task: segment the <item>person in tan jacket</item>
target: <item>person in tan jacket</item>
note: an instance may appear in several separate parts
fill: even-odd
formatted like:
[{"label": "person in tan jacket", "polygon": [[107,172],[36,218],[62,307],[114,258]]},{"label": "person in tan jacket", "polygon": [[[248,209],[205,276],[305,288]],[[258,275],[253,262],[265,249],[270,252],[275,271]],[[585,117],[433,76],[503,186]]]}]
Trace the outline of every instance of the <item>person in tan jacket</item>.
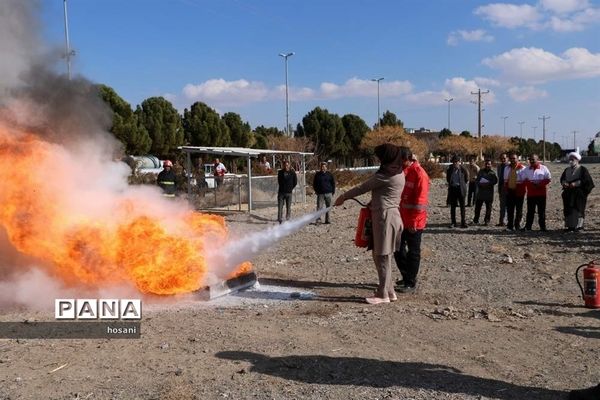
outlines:
[{"label": "person in tan jacket", "polygon": [[373,297],[369,297],[365,300],[370,304],[388,303],[397,300],[391,273],[391,260],[394,253],[399,250],[403,226],[398,206],[405,183],[405,177],[402,170],[402,160],[408,159],[408,152],[406,148],[400,148],[392,144],[387,143],[375,147],[375,153],[381,162],[381,168],[365,182],[351,189],[338,197],[333,205],[338,206],[342,205],[344,201],[370,191],[372,196],[369,206],[372,214],[373,249],[373,258],[378,275],[379,283]]}]

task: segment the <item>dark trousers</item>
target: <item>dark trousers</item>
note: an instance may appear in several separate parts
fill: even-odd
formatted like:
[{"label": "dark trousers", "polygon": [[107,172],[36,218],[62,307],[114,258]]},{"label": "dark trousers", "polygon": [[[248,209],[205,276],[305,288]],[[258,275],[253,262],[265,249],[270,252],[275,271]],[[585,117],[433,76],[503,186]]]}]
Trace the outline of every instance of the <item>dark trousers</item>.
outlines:
[{"label": "dark trousers", "polygon": [[470,206],[475,202],[475,196],[477,187],[475,182],[473,181],[471,182],[469,182],[468,186],[467,205]]},{"label": "dark trousers", "polygon": [[539,226],[541,230],[545,230],[546,228],[545,214],[546,206],[546,196],[527,196],[527,206],[526,221],[525,228],[529,230],[531,229],[533,224],[535,212],[537,206],[538,218]]},{"label": "dark trousers", "polygon": [[456,208],[459,204],[460,207],[461,219],[461,224],[466,224],[465,217],[465,198],[462,194],[461,188],[457,186],[451,186],[449,189],[450,204],[451,210],[451,223],[456,226]]},{"label": "dark trousers", "polygon": [[278,193],[278,221],[281,223],[283,220],[283,207],[285,201],[286,209],[286,220],[289,220],[291,217],[291,209],[292,193]]},{"label": "dark trousers", "polygon": [[[323,204],[327,209],[331,206],[332,198],[332,193],[327,193],[325,194],[318,194],[317,197],[317,210],[319,210],[323,208]],[[325,221],[326,223],[330,223],[330,212],[327,212],[325,216]],[[322,220],[319,216],[318,221]]]},{"label": "dark trousers", "polygon": [[502,224],[504,223],[506,216],[506,192],[504,188],[501,188],[498,193],[499,201],[499,223]]},{"label": "dark trousers", "polygon": [[491,218],[492,204],[493,200],[481,200],[477,199],[475,203],[474,219],[473,220],[475,223],[479,223],[479,219],[482,206],[485,202],[485,214],[484,221],[486,224],[490,222]]},{"label": "dark trousers", "polygon": [[423,230],[417,230],[416,232],[412,233],[407,230],[403,230],[401,236],[400,250],[394,253],[394,259],[404,281],[405,285],[412,286],[416,284],[420,265],[421,251],[421,242]]},{"label": "dark trousers", "polygon": [[519,229],[521,224],[523,207],[524,201],[524,196],[517,196],[516,190],[508,189],[506,198],[507,214],[507,228],[512,229]]}]

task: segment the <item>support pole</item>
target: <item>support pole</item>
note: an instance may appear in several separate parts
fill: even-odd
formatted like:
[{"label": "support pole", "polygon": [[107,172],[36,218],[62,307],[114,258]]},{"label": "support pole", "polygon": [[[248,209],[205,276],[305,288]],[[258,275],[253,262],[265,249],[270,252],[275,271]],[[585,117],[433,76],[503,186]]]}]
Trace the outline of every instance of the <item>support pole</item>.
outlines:
[{"label": "support pole", "polygon": [[248,212],[252,212],[252,178],[251,161],[251,157],[249,156],[247,157],[248,177]]}]

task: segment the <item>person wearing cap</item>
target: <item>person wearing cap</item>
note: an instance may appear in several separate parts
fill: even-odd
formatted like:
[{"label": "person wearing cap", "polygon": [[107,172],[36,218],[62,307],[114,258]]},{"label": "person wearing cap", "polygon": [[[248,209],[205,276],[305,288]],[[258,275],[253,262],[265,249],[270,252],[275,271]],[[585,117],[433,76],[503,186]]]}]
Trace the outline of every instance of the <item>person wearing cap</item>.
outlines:
[{"label": "person wearing cap", "polygon": [[[324,161],[320,163],[320,170],[315,175],[313,182],[313,188],[317,196],[317,210],[320,210],[324,206],[327,208],[331,207],[332,197],[335,193],[335,180],[332,174],[327,169],[327,162]],[[328,211],[325,216],[325,224],[330,224],[330,212]],[[319,217],[316,222],[321,223],[321,218]]]},{"label": "person wearing cap", "polygon": [[452,163],[446,171],[446,178],[449,188],[449,196],[451,211],[451,228],[457,227],[456,216],[456,207],[460,205],[461,223],[461,228],[467,228],[465,213],[465,197],[467,193],[467,185],[469,181],[469,172],[464,166],[460,164],[461,159],[456,155],[454,155],[451,160]]},{"label": "person wearing cap", "polygon": [[176,191],[176,176],[172,169],[173,165],[170,160],[165,160],[163,163],[163,170],[158,174],[157,179],[157,183],[159,187],[163,190],[163,196],[168,197],[175,197]]},{"label": "person wearing cap", "polygon": [[381,164],[379,170],[364,182],[339,196],[335,201],[334,206],[341,206],[345,201],[370,191],[371,199],[369,205],[372,215],[372,222],[373,258],[378,275],[379,283],[374,295],[365,299],[367,303],[372,304],[390,303],[397,300],[392,279],[391,266],[391,259],[393,254],[400,249],[400,244],[403,227],[399,209],[400,200],[405,184],[405,175],[403,174],[402,161],[408,159],[408,152],[390,143],[385,143],[375,147],[374,151]]},{"label": "person wearing cap", "polygon": [[507,221],[507,230],[510,231],[519,230],[522,218],[523,207],[526,190],[523,171],[526,169],[518,160],[517,154],[512,152],[508,155],[509,159],[509,165],[506,166],[504,170],[504,185],[506,193]]},{"label": "person wearing cap", "polygon": [[565,230],[570,231],[578,231],[582,230],[585,216],[585,211],[588,195],[594,187],[592,178],[588,170],[580,164],[581,157],[579,153],[575,152],[571,152],[568,156],[570,165],[563,172],[560,179],[562,190],[563,209],[565,224]]}]

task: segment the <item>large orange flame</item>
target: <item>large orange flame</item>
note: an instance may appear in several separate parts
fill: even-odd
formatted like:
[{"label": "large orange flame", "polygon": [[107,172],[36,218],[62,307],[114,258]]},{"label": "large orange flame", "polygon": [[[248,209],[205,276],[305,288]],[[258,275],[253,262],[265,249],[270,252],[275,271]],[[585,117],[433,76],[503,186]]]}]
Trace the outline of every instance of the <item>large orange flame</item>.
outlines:
[{"label": "large orange flame", "polygon": [[[188,292],[202,288],[207,270],[206,249],[214,243],[222,247],[227,239],[227,231],[223,217],[196,213],[191,211],[155,214],[149,211],[151,201],[164,201],[167,208],[169,204],[157,195],[144,203],[143,196],[133,198],[127,190],[111,197],[111,215],[108,219],[87,214],[69,207],[81,193],[71,190],[71,172],[53,164],[57,154],[66,152],[63,147],[43,141],[36,135],[10,129],[0,123],[0,219],[0,226],[6,230],[10,241],[17,250],[37,258],[55,275],[68,284],[76,285],[103,286],[131,281],[141,292],[164,295]],[[252,265],[244,262],[233,275],[250,270]]]}]

